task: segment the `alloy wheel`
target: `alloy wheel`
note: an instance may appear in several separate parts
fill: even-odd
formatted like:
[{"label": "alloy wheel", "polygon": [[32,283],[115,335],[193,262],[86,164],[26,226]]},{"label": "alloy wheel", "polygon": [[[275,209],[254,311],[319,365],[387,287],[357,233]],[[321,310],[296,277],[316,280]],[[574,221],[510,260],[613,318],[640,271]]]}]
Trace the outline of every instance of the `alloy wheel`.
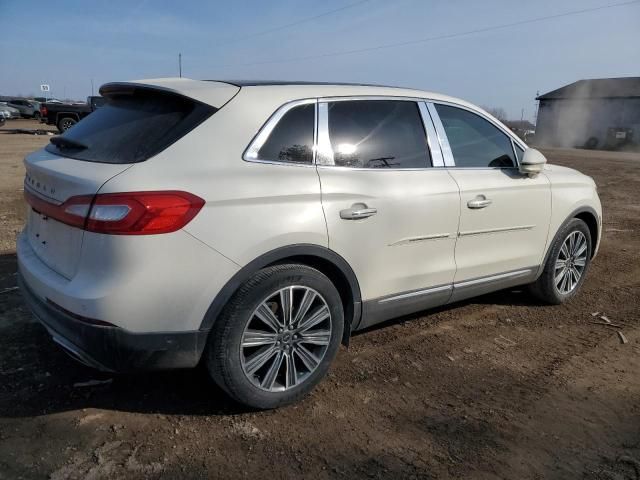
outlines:
[{"label": "alloy wheel", "polygon": [[587,262],[588,244],[585,235],[579,231],[573,231],[567,237],[563,243],[556,260],[554,271],[554,283],[557,289],[560,293],[565,295],[575,290],[584,272]]},{"label": "alloy wheel", "polygon": [[252,384],[263,390],[274,392],[279,392],[291,389],[304,382],[319,366],[330,344],[332,329],[331,315],[327,302],[316,290],[303,286],[288,286],[273,293],[264,299],[254,311],[246,325],[241,340],[240,353],[243,372]]},{"label": "alloy wheel", "polygon": [[63,131],[65,131],[72,127],[75,123],[74,121],[70,120],[66,119],[68,120],[62,120],[61,125]]}]

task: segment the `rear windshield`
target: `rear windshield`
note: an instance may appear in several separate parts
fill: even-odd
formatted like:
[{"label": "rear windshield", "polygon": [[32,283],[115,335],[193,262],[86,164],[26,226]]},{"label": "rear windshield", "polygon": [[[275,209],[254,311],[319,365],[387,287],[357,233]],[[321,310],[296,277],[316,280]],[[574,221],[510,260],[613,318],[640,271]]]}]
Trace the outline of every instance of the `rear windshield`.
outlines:
[{"label": "rear windshield", "polygon": [[59,137],[54,137],[46,149],[55,154],[86,161],[116,164],[124,164],[142,162],[162,151],[174,143],[216,112],[216,108],[179,95],[146,88],[128,87],[105,93],[105,104],[86,117]]}]

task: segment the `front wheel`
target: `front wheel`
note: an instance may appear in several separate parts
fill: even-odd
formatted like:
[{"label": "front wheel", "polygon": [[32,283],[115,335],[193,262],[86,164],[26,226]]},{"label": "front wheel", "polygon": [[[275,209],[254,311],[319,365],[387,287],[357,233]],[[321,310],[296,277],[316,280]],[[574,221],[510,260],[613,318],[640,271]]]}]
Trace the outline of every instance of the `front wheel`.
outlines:
[{"label": "front wheel", "polygon": [[344,316],[340,296],[332,282],[320,271],[304,265],[288,264],[269,267],[259,271],[236,292],[214,325],[206,352],[206,361],[209,372],[217,384],[237,401],[251,407],[263,409],[275,408],[298,401],[310,392],[325,375],[338,350],[344,327]]},{"label": "front wheel", "polygon": [[568,300],[575,295],[583,283],[590,263],[592,250],[592,241],[589,229],[585,222],[575,217],[565,225],[557,234],[552,244],[543,272],[536,282],[531,285],[531,292],[538,298],[547,303],[554,304],[561,304]]}]

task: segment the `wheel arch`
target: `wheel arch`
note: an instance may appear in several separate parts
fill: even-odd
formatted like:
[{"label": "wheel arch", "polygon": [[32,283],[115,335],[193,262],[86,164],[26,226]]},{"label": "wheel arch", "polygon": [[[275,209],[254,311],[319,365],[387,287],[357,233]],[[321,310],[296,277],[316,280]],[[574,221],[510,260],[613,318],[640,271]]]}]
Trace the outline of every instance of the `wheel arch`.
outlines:
[{"label": "wheel arch", "polygon": [[58,112],[56,115],[56,125],[64,118],[71,118],[77,121],[81,120],[79,118],[79,114],[72,112]]},{"label": "wheel arch", "polygon": [[361,317],[361,294],[356,275],[346,260],[333,251],[325,247],[311,244],[299,244],[279,248],[266,253],[251,261],[237,272],[218,293],[207,311],[201,325],[200,330],[211,330],[221,312],[238,288],[260,269],[277,264],[294,263],[302,264],[316,269],[323,273],[333,282],[341,297],[345,315],[345,322],[350,327],[344,329],[343,344],[348,345],[351,331],[357,327]]},{"label": "wheel arch", "polygon": [[587,225],[589,229],[592,242],[591,258],[593,258],[598,247],[599,240],[598,236],[599,228],[596,212],[589,208],[585,208],[574,214],[573,218],[577,218],[583,220]]},{"label": "wheel arch", "polygon": [[538,272],[538,277],[542,272],[546,264],[556,237],[561,230],[573,219],[576,218],[583,220],[588,226],[592,242],[591,257],[592,259],[597,249],[599,240],[598,235],[599,229],[598,216],[595,209],[589,206],[583,206],[573,211],[560,225],[557,229],[547,247],[543,261]]}]

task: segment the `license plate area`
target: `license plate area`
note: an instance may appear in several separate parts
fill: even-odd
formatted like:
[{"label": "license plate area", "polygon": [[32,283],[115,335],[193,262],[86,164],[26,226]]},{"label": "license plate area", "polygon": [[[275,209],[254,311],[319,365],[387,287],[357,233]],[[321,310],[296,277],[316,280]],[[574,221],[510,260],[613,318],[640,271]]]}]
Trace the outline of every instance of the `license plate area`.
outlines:
[{"label": "license plate area", "polygon": [[44,215],[30,207],[28,217],[28,236],[30,245],[40,260],[59,274],[69,279],[74,276],[77,265],[82,241],[82,230],[62,223]]}]

